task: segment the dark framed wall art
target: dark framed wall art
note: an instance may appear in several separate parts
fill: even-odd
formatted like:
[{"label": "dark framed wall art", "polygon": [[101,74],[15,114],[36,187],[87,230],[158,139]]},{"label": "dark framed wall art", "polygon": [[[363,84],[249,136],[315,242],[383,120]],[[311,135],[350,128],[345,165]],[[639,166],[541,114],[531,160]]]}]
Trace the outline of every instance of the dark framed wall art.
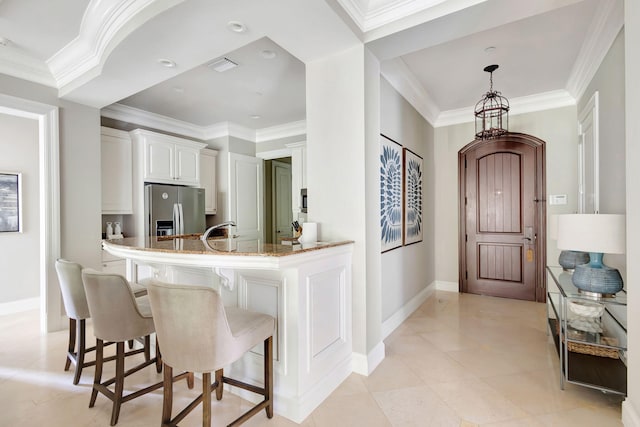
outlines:
[{"label": "dark framed wall art", "polygon": [[422,241],[423,237],[423,211],[422,207],[423,195],[422,187],[423,169],[423,159],[419,156],[408,149],[404,147],[404,193],[404,229],[403,244],[408,245]]},{"label": "dark framed wall art", "polygon": [[21,184],[21,174],[17,173],[0,171],[0,232],[20,232],[22,228]]},{"label": "dark framed wall art", "polygon": [[381,252],[385,252],[402,246],[403,240],[403,171],[404,173],[403,164],[402,146],[394,141],[381,134],[380,139],[380,214],[381,236]]}]

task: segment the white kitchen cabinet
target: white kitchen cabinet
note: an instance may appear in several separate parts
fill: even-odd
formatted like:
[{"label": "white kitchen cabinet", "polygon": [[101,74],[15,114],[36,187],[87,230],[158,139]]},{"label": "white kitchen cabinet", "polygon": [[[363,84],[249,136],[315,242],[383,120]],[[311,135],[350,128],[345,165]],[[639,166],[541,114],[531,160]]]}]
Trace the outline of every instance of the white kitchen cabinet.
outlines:
[{"label": "white kitchen cabinet", "polygon": [[102,214],[131,214],[133,209],[132,202],[132,148],[129,133],[111,128],[101,127],[101,165],[102,187]]},{"label": "white kitchen cabinet", "polygon": [[103,250],[102,251],[102,272],[112,274],[118,274],[126,277],[126,260],[118,257],[116,257]]},{"label": "white kitchen cabinet", "polygon": [[205,189],[205,214],[217,214],[217,199],[216,164],[218,152],[216,150],[206,149],[202,149],[200,153],[200,186]]},{"label": "white kitchen cabinet", "polygon": [[206,144],[144,130],[138,129],[130,132],[135,142],[143,145],[143,176],[144,182],[148,182],[194,186],[200,186],[200,151]]}]

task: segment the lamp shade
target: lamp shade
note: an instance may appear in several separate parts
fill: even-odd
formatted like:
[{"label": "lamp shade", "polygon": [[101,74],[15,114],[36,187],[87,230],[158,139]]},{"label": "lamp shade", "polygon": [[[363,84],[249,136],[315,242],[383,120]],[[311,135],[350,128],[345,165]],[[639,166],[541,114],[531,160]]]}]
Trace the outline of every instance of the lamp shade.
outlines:
[{"label": "lamp shade", "polygon": [[557,244],[559,249],[599,253],[620,254],[625,253],[626,242],[625,233],[625,215],[607,214],[568,214],[558,216],[558,237]]}]

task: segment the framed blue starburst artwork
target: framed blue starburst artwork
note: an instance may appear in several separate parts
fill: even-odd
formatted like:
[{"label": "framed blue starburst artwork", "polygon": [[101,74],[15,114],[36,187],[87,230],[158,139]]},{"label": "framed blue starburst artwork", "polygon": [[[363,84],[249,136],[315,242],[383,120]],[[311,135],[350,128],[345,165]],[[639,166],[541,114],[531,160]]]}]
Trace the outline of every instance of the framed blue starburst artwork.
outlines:
[{"label": "framed blue starburst artwork", "polygon": [[385,252],[402,246],[403,240],[403,195],[402,191],[403,185],[403,165],[402,146],[394,141],[381,134],[380,143],[380,212],[381,238],[381,252]]},{"label": "framed blue starburst artwork", "polygon": [[405,147],[403,154],[404,154],[404,229],[403,244],[408,245],[422,241],[423,237],[423,213],[422,209],[423,189],[423,159]]}]

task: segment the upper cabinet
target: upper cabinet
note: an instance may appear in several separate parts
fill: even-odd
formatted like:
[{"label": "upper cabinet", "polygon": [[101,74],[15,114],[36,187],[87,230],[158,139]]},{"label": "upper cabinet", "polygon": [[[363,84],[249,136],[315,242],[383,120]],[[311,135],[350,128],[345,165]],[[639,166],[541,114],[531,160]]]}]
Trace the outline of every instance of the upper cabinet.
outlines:
[{"label": "upper cabinet", "polygon": [[206,149],[202,149],[200,153],[201,154],[200,161],[200,186],[205,189],[205,214],[217,214],[217,201],[216,178],[216,162],[218,153],[216,150]]},{"label": "upper cabinet", "polygon": [[132,143],[128,132],[118,130],[104,127],[101,127],[101,165],[102,187],[102,214],[131,214],[133,209],[132,202]]},{"label": "upper cabinet", "polygon": [[137,143],[142,144],[144,153],[143,178],[145,182],[186,185],[187,186],[200,186],[200,151],[206,144],[144,130],[139,129],[129,132]]}]

